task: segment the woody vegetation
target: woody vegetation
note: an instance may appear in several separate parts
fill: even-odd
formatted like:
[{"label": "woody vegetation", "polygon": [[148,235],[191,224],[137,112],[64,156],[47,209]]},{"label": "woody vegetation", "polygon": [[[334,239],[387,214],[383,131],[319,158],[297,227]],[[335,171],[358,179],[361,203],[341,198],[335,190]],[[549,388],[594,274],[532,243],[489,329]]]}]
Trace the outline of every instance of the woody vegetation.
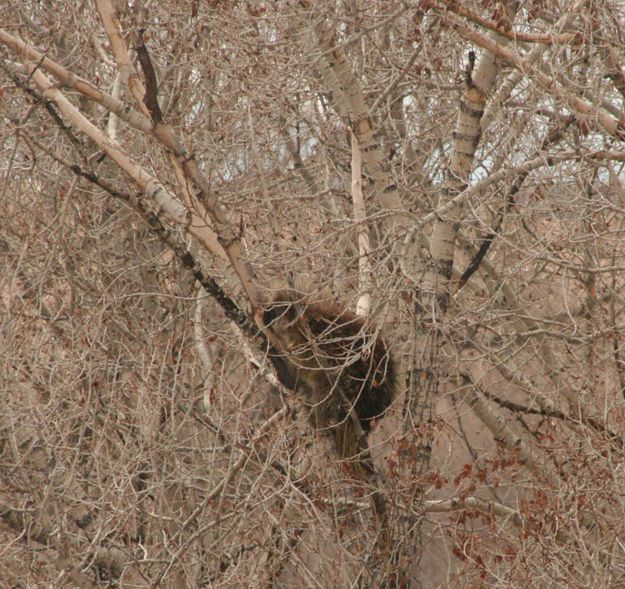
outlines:
[{"label": "woody vegetation", "polygon": [[625,587],[625,453],[624,268],[625,11],[621,2],[576,0],[275,2],[256,0],[0,2],[0,587],[229,588],[233,587],[516,588]]}]

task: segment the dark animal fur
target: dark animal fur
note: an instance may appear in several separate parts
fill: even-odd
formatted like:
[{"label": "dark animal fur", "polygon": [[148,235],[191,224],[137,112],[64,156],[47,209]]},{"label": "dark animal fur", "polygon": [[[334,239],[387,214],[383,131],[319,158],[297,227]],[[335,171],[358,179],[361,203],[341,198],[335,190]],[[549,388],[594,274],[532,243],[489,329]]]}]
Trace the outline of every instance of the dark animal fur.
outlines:
[{"label": "dark animal fur", "polygon": [[270,356],[276,368],[281,382],[289,388],[301,392],[311,410],[311,421],[318,430],[331,430],[341,457],[353,459],[363,448],[362,431],[369,433],[373,419],[381,418],[393,400],[395,393],[395,366],[385,342],[368,321],[342,308],[326,304],[307,304],[295,291],[282,291],[265,307],[262,318],[265,325],[271,329],[272,350]]}]

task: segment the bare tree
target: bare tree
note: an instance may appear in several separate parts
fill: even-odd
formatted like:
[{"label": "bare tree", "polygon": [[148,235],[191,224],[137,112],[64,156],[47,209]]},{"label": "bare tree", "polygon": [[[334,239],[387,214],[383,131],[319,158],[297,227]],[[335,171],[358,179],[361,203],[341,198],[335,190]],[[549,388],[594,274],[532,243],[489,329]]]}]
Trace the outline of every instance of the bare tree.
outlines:
[{"label": "bare tree", "polygon": [[[0,585],[10,587],[541,587],[619,587],[625,585],[625,363],[623,353],[625,98],[625,10],[620,2],[528,2],[242,1],[44,3],[0,1],[0,241],[2,313],[0,317]],[[343,451],[334,430],[352,435],[350,452]],[[288,306],[275,302],[286,291]]]}]

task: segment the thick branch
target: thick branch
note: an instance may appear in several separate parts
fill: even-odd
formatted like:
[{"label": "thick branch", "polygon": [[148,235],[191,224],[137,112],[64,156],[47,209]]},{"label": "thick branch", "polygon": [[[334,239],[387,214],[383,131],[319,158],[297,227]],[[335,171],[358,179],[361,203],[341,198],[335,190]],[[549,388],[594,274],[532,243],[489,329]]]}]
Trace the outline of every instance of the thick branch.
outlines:
[{"label": "thick branch", "polygon": [[435,0],[446,7],[448,10],[466,18],[483,27],[486,28],[500,36],[516,42],[522,42],[535,43],[547,45],[562,44],[569,44],[578,45],[584,43],[584,38],[579,32],[569,33],[533,33],[511,30],[512,23],[502,14],[497,22],[483,17],[466,6],[456,0]]},{"label": "thick branch", "polygon": [[158,101],[158,86],[156,74],[154,67],[143,38],[143,30],[139,30],[139,43],[136,49],[143,71],[146,82],[146,89],[144,98],[144,102],[146,107],[150,113],[153,123],[157,124],[163,120],[162,113]]},{"label": "thick branch", "polygon": [[590,127],[605,131],[610,135],[620,141],[625,141],[625,118],[616,118],[595,105],[580,98],[571,90],[565,88],[553,78],[544,73],[537,67],[511,49],[502,45],[469,27],[453,16],[448,16],[448,23],[464,38],[489,51],[525,73],[542,88],[567,105],[578,114],[581,120]]}]

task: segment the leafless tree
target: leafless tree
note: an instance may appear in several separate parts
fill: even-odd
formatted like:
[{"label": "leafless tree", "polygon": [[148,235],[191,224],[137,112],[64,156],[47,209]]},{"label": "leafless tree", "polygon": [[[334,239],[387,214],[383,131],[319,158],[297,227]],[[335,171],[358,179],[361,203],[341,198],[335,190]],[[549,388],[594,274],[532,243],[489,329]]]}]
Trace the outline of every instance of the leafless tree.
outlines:
[{"label": "leafless tree", "polygon": [[[312,0],[20,2],[0,1],[0,296],[0,586],[13,587],[200,587],[541,588],[625,586],[625,298],[625,169],[625,4],[615,1]],[[337,374],[337,360],[314,365],[284,344],[284,324],[267,324],[262,310],[284,288],[302,294],[300,320],[325,303],[359,326],[336,332],[366,342],[341,357],[341,374],[389,349],[397,369],[396,399],[390,408],[358,430],[360,458],[346,461],[324,428],[314,427],[301,368]],[[323,350],[319,329],[309,329],[304,341]],[[365,380],[374,392],[384,376],[374,370]],[[285,371],[279,354],[301,364]]]}]

